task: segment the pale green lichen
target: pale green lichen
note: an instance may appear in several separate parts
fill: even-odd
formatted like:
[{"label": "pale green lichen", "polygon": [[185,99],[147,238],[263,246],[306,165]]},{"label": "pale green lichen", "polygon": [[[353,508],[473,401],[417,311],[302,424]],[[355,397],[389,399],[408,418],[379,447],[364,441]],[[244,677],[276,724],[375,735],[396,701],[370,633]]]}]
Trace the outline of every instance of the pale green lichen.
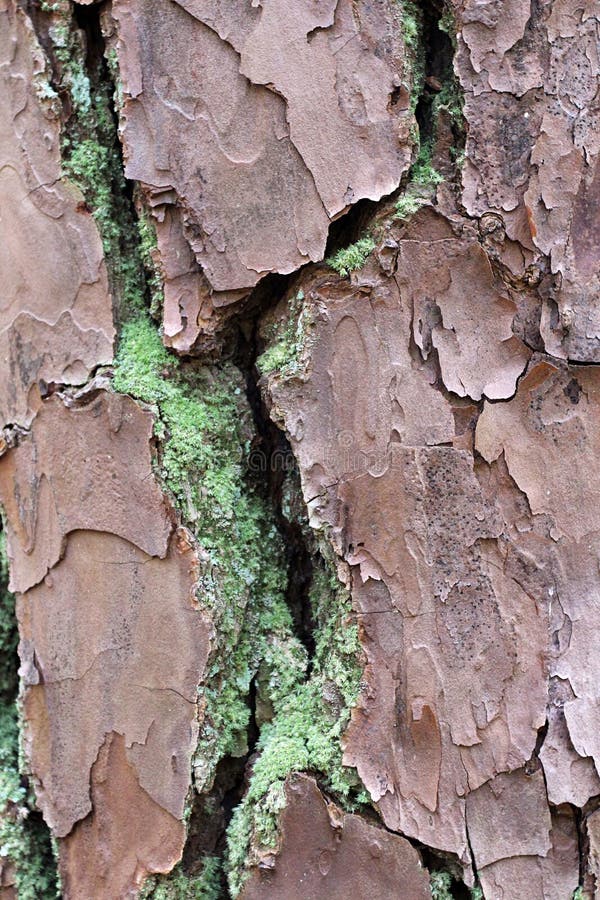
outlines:
[{"label": "pale green lichen", "polygon": [[434,871],[430,873],[430,885],[432,900],[452,900],[451,887],[452,881],[452,877],[449,872],[440,870],[441,871]]},{"label": "pale green lichen", "polygon": [[400,0],[399,4],[401,8],[401,31],[405,46],[405,64],[411,85],[410,105],[411,111],[415,112],[423,87],[425,72],[423,45],[423,11],[419,4],[410,0]]},{"label": "pale green lichen", "polygon": [[437,185],[443,182],[443,177],[433,166],[431,160],[431,143],[422,145],[416,160],[409,172],[408,182],[402,194],[396,202],[393,218],[401,220],[408,219],[432,198]]},{"label": "pale green lichen", "polygon": [[71,25],[69,8],[55,3],[53,11],[58,14],[54,23],[48,28],[48,35],[52,43],[54,55],[60,64],[62,72],[62,83],[68,90],[75,109],[82,122],[89,119],[91,125],[92,119],[92,100],[90,79],[85,69],[83,48],[75,33],[75,29]]},{"label": "pale green lichen", "polygon": [[49,833],[38,814],[34,812],[34,801],[21,777],[18,760],[19,750],[18,714],[16,700],[18,685],[17,675],[18,661],[16,657],[17,631],[13,596],[8,590],[8,567],[4,533],[0,531],[0,860],[13,866],[15,885],[19,900],[48,900],[60,896],[55,862],[53,856]]},{"label": "pale green lichen", "polygon": [[185,873],[179,865],[167,876],[155,876],[147,879],[139,895],[139,900],[219,900],[223,897],[222,888],[222,860],[217,857],[204,857],[201,874],[193,875]]},{"label": "pale green lichen", "polygon": [[413,214],[417,212],[426,201],[425,198],[406,193],[405,192],[398,200],[395,205],[395,213],[393,218],[402,220],[410,218]]},{"label": "pale green lichen", "polygon": [[284,598],[287,577],[282,542],[267,505],[247,479],[246,457],[252,432],[251,416],[243,393],[241,373],[230,363],[219,367],[188,367],[168,353],[149,319],[143,316],[124,325],[114,376],[114,388],[153,405],[157,415],[156,434],[162,440],[157,472],[196,538],[203,565],[197,597],[208,610],[217,630],[209,677],[202,693],[207,704],[194,766],[198,790],[209,787],[220,758],[245,754],[250,711],[247,700],[251,682],[262,665],[273,697],[287,694],[306,670],[306,651],[294,637],[291,617]]},{"label": "pale green lichen", "polygon": [[369,236],[364,236],[353,244],[345,248],[339,250],[331,257],[326,260],[326,263],[340,275],[344,277],[348,275],[352,271],[362,268],[368,257],[375,248],[376,244],[375,240]]},{"label": "pale green lichen", "polygon": [[310,679],[297,683],[294,689],[273,699],[274,716],[262,727],[257,748],[260,754],[254,765],[247,793],[235,812],[228,830],[227,868],[231,895],[237,897],[250,865],[255,864],[261,853],[277,846],[278,816],[285,804],[284,784],[287,776],[295,772],[310,771],[320,775],[323,784],[346,808],[353,809],[370,802],[355,771],[342,765],[341,737],[349,723],[349,712],[357,700],[362,678],[361,654],[358,630],[349,595],[330,566],[322,560],[314,571],[310,599],[315,628],[315,651]]},{"label": "pale green lichen", "polygon": [[70,96],[70,114],[60,135],[64,174],[79,188],[97,224],[102,241],[117,318],[124,321],[134,311],[144,309],[147,276],[154,295],[158,290],[156,268],[152,265],[146,270],[147,255],[144,251],[144,225],[139,225],[130,201],[124,176],[113,106],[113,91],[100,58],[96,60],[94,69],[90,72],[86,67],[85,52],[80,33],[73,23],[71,4],[53,4],[53,23],[48,30],[52,46],[51,54],[56,85]]},{"label": "pale green lichen", "polygon": [[258,357],[256,364],[259,371],[263,375],[276,371],[287,376],[299,373],[300,359],[303,350],[306,345],[307,333],[310,327],[311,321],[307,306],[304,303],[304,292],[300,290],[293,294],[284,321],[276,323],[265,331],[263,336],[267,342],[266,350]]}]

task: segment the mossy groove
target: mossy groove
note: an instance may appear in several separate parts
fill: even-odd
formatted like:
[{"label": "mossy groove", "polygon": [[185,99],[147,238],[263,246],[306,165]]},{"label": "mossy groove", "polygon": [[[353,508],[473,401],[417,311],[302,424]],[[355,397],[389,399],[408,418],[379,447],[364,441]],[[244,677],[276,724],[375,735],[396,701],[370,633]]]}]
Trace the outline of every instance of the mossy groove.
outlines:
[{"label": "mossy groove", "polygon": [[284,778],[293,771],[315,771],[331,791],[352,806],[366,801],[355,773],[342,767],[340,739],[359,690],[361,673],[358,634],[348,593],[340,583],[334,568],[317,555],[310,596],[315,624],[315,656],[308,679],[308,653],[297,637],[285,597],[288,575],[282,538],[269,505],[248,472],[248,457],[253,435],[251,412],[244,393],[242,373],[230,362],[210,367],[178,360],[163,347],[157,329],[143,314],[124,325],[113,381],[114,388],[152,406],[156,417],[157,473],[195,539],[203,565],[197,594],[215,622],[216,636],[208,679],[199,691],[206,711],[194,763],[196,791],[210,790],[219,761],[227,756],[240,757],[247,753],[250,684],[255,680],[261,708],[260,734],[249,789],[230,824],[226,865],[234,897],[242,884],[244,870],[260,847],[273,847],[276,842],[276,817],[282,800]]},{"label": "mossy groove", "polygon": [[40,6],[45,18],[38,25],[44,31],[42,44],[47,48],[52,74],[50,88],[54,95],[63,99],[63,125],[61,135],[61,149],[64,173],[80,190],[97,224],[103,246],[117,323],[124,321],[132,312],[144,310],[148,294],[156,311],[162,306],[162,280],[153,259],[156,237],[150,216],[145,212],[142,196],[125,177],[115,104],[118,105],[119,91],[114,56],[105,47],[98,6],[76,6],[68,0],[57,0]]}]

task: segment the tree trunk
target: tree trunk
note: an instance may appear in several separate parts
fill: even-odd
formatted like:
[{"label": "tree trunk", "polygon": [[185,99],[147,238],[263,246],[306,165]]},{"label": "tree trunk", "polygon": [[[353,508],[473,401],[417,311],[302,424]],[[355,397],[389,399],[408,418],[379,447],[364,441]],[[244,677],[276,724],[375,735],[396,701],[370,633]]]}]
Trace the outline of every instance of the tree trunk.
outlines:
[{"label": "tree trunk", "polygon": [[590,0],[170,0],[0,0],[0,260],[0,499],[3,515],[0,603],[0,897],[5,898],[221,898],[306,900],[484,897],[493,900],[556,900],[600,896],[600,496],[599,115],[599,7]]}]

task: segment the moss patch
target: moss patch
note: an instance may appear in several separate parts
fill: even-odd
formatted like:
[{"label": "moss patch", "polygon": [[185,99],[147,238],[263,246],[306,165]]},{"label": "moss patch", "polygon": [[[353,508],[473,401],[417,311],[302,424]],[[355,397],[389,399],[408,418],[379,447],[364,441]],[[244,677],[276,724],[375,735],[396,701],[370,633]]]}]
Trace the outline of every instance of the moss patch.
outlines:
[{"label": "moss patch", "polygon": [[371,252],[375,249],[376,243],[372,237],[368,236],[364,236],[356,242],[348,247],[341,249],[331,257],[326,260],[326,263],[340,275],[344,277],[348,275],[352,271],[362,268]]},{"label": "moss patch", "polygon": [[117,319],[122,322],[133,312],[144,309],[148,281],[155,303],[160,304],[162,285],[158,271],[147,251],[151,227],[147,219],[137,220],[124,174],[114,108],[116,90],[109,77],[111,71],[110,62],[99,57],[88,64],[80,31],[73,24],[71,3],[60,2],[47,5],[53,16],[49,32],[54,84],[60,94],[69,96],[70,102],[61,137],[61,150],[65,174],[80,190],[97,224],[102,241]]},{"label": "moss patch", "polygon": [[222,896],[222,886],[221,875],[222,861],[216,857],[207,857],[204,861],[201,874],[191,876],[183,872],[180,866],[176,867],[168,876],[156,876],[148,879],[139,895],[139,900],[219,900]]},{"label": "moss patch", "polygon": [[306,341],[307,333],[311,323],[304,301],[304,292],[300,290],[292,296],[286,317],[284,321],[276,322],[266,329],[263,335],[267,342],[267,346],[263,353],[258,357],[256,364],[259,371],[262,375],[276,371],[289,377],[299,371],[299,358]]},{"label": "moss patch", "polygon": [[245,753],[250,712],[247,700],[251,682],[262,666],[273,699],[287,694],[306,669],[306,651],[293,635],[292,620],[284,598],[287,577],[282,543],[268,506],[246,478],[246,459],[254,431],[240,373],[231,363],[218,367],[188,367],[166,351],[155,328],[146,316],[125,324],[115,368],[114,387],[154,406],[157,417],[155,432],[162,442],[157,463],[158,474],[197,541],[203,565],[197,597],[209,610],[217,631],[208,682],[202,692],[207,705],[194,766],[198,790],[210,787],[219,760],[226,755],[240,756]]},{"label": "moss patch", "polygon": [[[432,900],[451,900],[455,896],[453,892],[452,887],[456,880],[450,872],[443,870],[438,870],[430,872],[430,887]],[[478,885],[469,889],[469,894],[472,900],[483,900],[483,894],[482,890]]]},{"label": "moss patch", "polygon": [[[432,155],[436,142],[440,118],[445,112],[450,120],[454,143],[448,152],[456,170],[460,169],[464,158],[465,122],[463,112],[464,98],[459,81],[454,72],[451,59],[446,63],[441,78],[441,89],[433,96],[425,90],[425,62],[427,54],[424,44],[424,20],[422,10],[411,0],[403,0],[399,4],[402,10],[401,26],[405,43],[407,60],[411,70],[412,83],[411,108],[416,112],[419,101],[423,101],[422,115],[428,120],[429,126],[425,128],[427,135],[426,140],[415,124],[413,137],[418,153],[409,172],[408,182],[397,202],[394,219],[407,219],[435,195],[435,187],[445,179],[432,165]],[[456,51],[456,24],[454,14],[449,4],[445,4],[436,26],[449,37],[452,45]]]},{"label": "moss patch", "polygon": [[415,162],[409,171],[408,182],[402,194],[395,203],[394,219],[406,219],[418,211],[422,206],[433,198],[437,185],[444,181],[443,176],[433,167],[431,159],[431,144],[424,144],[421,148]]},{"label": "moss patch", "polygon": [[446,871],[435,871],[430,873],[430,885],[432,900],[451,900],[452,896],[451,892],[452,878],[451,874]]},{"label": "moss patch", "polygon": [[397,0],[401,11],[400,22],[401,32],[405,47],[405,64],[411,89],[410,107],[414,114],[423,86],[425,74],[423,44],[423,12],[419,4],[413,0]]},{"label": "moss patch", "polygon": [[17,654],[18,634],[15,612],[15,598],[8,589],[9,573],[5,532],[0,530],[0,708],[12,707],[18,692],[18,658]]},{"label": "moss patch", "polygon": [[332,566],[322,562],[314,571],[310,599],[316,630],[316,644],[311,677],[306,681],[299,681],[294,689],[273,699],[274,717],[262,727],[257,749],[260,753],[254,765],[247,793],[235,812],[228,831],[227,865],[231,896],[236,897],[242,887],[249,867],[256,864],[262,853],[276,848],[278,839],[278,816],[285,804],[284,781],[291,772],[311,771],[318,775],[323,786],[333,793],[346,809],[354,810],[370,801],[354,769],[342,766],[341,737],[348,725],[350,708],[356,703],[362,674],[358,628],[352,611],[350,596],[340,583]]}]

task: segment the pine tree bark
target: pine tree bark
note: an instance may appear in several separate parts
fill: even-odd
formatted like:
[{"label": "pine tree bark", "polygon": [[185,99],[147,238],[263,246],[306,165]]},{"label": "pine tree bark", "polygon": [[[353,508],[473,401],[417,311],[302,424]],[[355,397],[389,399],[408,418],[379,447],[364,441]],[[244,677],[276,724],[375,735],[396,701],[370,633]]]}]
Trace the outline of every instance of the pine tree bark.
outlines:
[{"label": "pine tree bark", "polygon": [[283,898],[488,898],[494,900],[593,898],[600,892],[599,583],[600,414],[598,5],[590,0],[260,0],[0,0],[0,368],[0,646],[0,897],[5,898]]}]

